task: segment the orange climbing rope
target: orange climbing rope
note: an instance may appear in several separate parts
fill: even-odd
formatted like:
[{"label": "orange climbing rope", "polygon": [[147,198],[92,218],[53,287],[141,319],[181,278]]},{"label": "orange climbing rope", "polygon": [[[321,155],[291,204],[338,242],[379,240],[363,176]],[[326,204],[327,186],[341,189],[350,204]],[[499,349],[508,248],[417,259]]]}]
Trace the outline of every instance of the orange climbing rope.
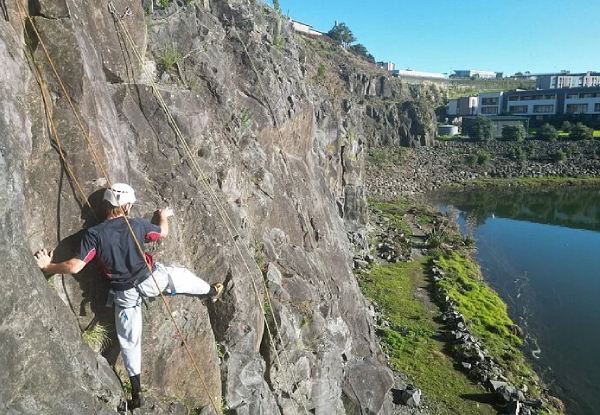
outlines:
[{"label": "orange climbing rope", "polygon": [[[98,166],[101,170],[107,182],[108,186],[112,192],[112,184],[108,175],[100,159],[93,143],[84,128],[80,118],[66,89],[50,55],[37,29],[33,20],[28,12],[18,0],[14,0],[16,5],[21,19],[27,19],[33,29],[56,78],[75,116],[81,130],[95,159]],[[207,385],[193,356],[191,350],[180,329],[175,319],[172,311],[165,297],[162,293],[154,275],[152,270],[152,266],[147,261],[142,248],[134,233],[129,221],[123,211],[123,217],[139,251],[143,258],[154,282],[156,284],[162,300],[190,359],[195,370],[199,377],[212,406],[218,414],[222,412],[211,395]],[[73,173],[72,177],[78,188],[82,188]],[[65,157],[61,150],[62,157]],[[116,196],[113,191],[113,196]]]}]

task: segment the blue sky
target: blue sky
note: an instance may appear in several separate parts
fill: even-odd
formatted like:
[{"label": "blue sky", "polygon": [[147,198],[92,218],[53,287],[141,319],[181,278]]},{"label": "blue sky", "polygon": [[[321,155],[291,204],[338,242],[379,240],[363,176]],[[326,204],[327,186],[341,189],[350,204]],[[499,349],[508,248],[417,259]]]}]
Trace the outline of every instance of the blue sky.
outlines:
[{"label": "blue sky", "polygon": [[[292,18],[310,24],[317,30],[328,32],[333,26],[335,21],[344,22],[358,39],[378,61],[390,61],[396,63],[396,68],[448,73],[458,69],[472,69],[502,72],[506,75],[527,71],[538,73],[566,70],[573,72],[600,71],[600,0],[573,0],[557,3],[547,0],[465,0],[453,2],[434,0],[279,0],[281,11]],[[271,5],[270,0],[262,0]]]}]

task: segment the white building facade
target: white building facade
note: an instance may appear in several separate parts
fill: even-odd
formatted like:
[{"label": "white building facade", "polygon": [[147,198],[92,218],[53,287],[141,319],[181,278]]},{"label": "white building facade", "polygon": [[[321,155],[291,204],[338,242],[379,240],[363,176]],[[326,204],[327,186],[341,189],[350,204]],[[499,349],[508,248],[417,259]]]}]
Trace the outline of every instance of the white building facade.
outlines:
[{"label": "white building facade", "polygon": [[300,21],[291,20],[293,28],[296,32],[312,35],[316,36],[320,36],[324,34],[323,33],[314,29],[313,28],[312,26],[305,23],[299,22]]},{"label": "white building facade", "polygon": [[478,97],[463,97],[456,99],[450,100],[447,105],[447,112],[449,116],[469,116],[477,114],[478,101]]},{"label": "white building facade", "polygon": [[489,93],[482,93],[478,94],[478,100],[477,115],[499,115],[502,111],[501,112],[502,104],[503,92],[493,92]]}]

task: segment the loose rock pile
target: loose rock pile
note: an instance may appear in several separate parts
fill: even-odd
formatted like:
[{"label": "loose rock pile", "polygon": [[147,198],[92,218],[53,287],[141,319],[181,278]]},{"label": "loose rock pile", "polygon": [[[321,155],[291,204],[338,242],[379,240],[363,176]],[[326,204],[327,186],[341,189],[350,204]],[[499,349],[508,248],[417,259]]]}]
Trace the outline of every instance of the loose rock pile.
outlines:
[{"label": "loose rock pile", "polygon": [[[525,143],[504,142],[496,141],[489,143],[449,142],[440,143],[432,147],[421,147],[399,151],[396,157],[379,164],[371,164],[367,166],[367,189],[370,197],[395,198],[404,194],[422,193],[449,185],[487,177],[507,178],[520,177],[547,177],[551,176],[574,177],[592,177],[600,174],[600,141],[566,142],[552,143],[532,140]],[[469,157],[485,152],[490,155],[489,160],[481,165],[468,162]],[[516,160],[511,155],[517,148],[525,149],[528,159],[524,160]],[[568,156],[563,162],[557,162],[552,159],[559,151]]]}]

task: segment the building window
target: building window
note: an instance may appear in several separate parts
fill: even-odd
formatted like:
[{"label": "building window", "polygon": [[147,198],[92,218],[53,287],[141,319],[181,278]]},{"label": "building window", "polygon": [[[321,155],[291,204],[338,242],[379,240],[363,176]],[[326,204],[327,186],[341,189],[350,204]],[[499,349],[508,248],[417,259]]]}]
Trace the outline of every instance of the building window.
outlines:
[{"label": "building window", "polygon": [[574,93],[576,94],[568,94],[566,95],[566,99],[576,99],[578,98],[578,94]]},{"label": "building window", "polygon": [[554,105],[534,105],[533,108],[533,113],[540,114],[546,114],[553,113],[554,111]]},{"label": "building window", "polygon": [[508,99],[510,101],[519,101],[519,96],[509,96]]},{"label": "building window", "polygon": [[600,103],[595,103],[594,108],[594,112],[600,112]]},{"label": "building window", "polygon": [[579,96],[582,98],[592,98],[596,97],[596,94],[594,93],[583,93]]},{"label": "building window", "polygon": [[498,105],[498,98],[496,97],[492,98],[482,98],[481,103],[482,106],[489,105]]},{"label": "building window", "polygon": [[556,99],[556,95],[555,94],[552,94],[548,95],[544,95],[544,99]]},{"label": "building window", "polygon": [[588,104],[586,103],[584,104],[567,104],[566,107],[566,112],[569,113],[575,114],[580,113],[586,113],[588,110]]},{"label": "building window", "polygon": [[531,95],[523,95],[525,96],[521,96],[521,100],[531,100],[535,97]]},{"label": "building window", "polygon": [[498,112],[498,108],[496,107],[483,107],[485,108],[481,108],[481,113],[484,114],[488,115],[497,114]]},{"label": "building window", "polygon": [[509,111],[513,114],[524,114],[528,112],[528,106],[526,105],[518,105],[516,106],[511,106],[509,107]]}]

